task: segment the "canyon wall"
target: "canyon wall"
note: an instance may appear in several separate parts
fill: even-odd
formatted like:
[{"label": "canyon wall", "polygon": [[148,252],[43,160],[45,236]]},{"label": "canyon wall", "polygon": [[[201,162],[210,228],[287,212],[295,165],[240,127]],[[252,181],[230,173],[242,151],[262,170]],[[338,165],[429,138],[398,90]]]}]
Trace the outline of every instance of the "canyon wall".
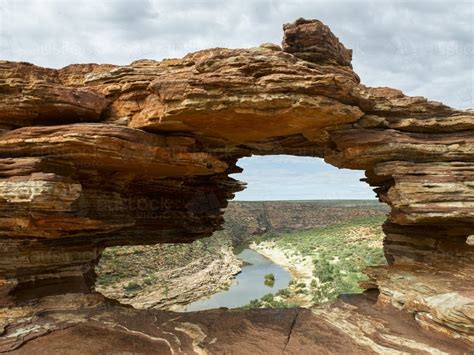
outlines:
[{"label": "canyon wall", "polygon": [[231,201],[225,211],[224,231],[231,237],[234,244],[251,243],[258,235],[286,233],[296,231],[301,231],[324,227],[335,224],[349,221],[355,218],[385,215],[389,210],[387,206],[375,200],[317,200],[307,201]]},{"label": "canyon wall", "polygon": [[[345,48],[324,23],[300,19],[284,26],[283,46],[267,43],[252,49],[215,48],[188,54],[181,59],[139,60],[126,66],[78,64],[59,69],[42,68],[26,63],[0,61],[0,247],[0,305],[7,314],[0,325],[8,330],[15,307],[43,308],[49,299],[66,294],[94,298],[95,266],[105,246],[189,242],[210,235],[222,226],[223,209],[244,184],[228,176],[239,171],[237,159],[254,154],[287,154],[318,157],[337,167],[366,170],[366,182],[373,186],[378,198],[390,206],[391,212],[386,223],[384,247],[389,266],[368,270],[372,280],[366,287],[379,290],[378,304],[410,312],[422,328],[457,339],[464,344],[474,345],[474,247],[471,236],[474,232],[474,112],[457,110],[421,97],[407,97],[398,89],[365,87],[351,67],[352,51]],[[330,318],[330,323],[344,331],[343,322]],[[332,311],[325,316],[334,317],[339,313]]]}]

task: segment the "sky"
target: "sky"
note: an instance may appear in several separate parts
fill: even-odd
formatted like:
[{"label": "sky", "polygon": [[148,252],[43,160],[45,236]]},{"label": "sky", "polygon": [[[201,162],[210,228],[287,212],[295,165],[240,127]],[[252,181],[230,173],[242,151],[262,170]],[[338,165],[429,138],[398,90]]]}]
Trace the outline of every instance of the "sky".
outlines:
[{"label": "sky", "polygon": [[[474,2],[470,0],[404,0],[361,0],[357,1],[319,0],[184,0],[0,0],[0,59],[31,62],[38,65],[57,68],[73,63],[102,63],[125,64],[141,58],[157,59],[179,57],[189,52],[212,47],[240,48],[257,46],[265,42],[281,43],[283,23],[291,22],[300,17],[319,19],[328,25],[345,46],[353,49],[353,68],[360,76],[363,84],[370,86],[388,86],[400,89],[407,95],[421,95],[458,108],[472,108],[474,92]],[[248,182],[248,189],[236,195],[238,200],[346,198],[373,198],[374,194],[365,184],[358,182],[363,172],[341,170],[328,166],[319,159],[282,156],[244,158],[238,163],[246,170],[236,178]]]}]

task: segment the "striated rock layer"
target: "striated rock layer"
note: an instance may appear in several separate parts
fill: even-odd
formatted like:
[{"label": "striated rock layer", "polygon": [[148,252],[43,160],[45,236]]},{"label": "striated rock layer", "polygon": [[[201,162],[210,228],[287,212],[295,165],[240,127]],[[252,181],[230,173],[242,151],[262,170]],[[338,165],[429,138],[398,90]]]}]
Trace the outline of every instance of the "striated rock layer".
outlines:
[{"label": "striated rock layer", "polygon": [[[24,340],[36,337],[37,326],[21,320],[23,307],[33,307],[38,313],[45,309],[43,299],[69,293],[80,296],[94,291],[94,268],[105,246],[190,241],[210,235],[221,226],[224,207],[244,185],[228,176],[239,171],[237,159],[254,154],[287,154],[320,157],[338,167],[366,170],[366,181],[391,209],[386,225],[384,247],[389,266],[368,270],[372,280],[366,287],[380,290],[376,309],[388,311],[395,307],[412,315],[413,326],[447,338],[460,349],[474,346],[474,117],[473,111],[460,111],[420,97],[408,97],[396,89],[364,87],[350,65],[352,55],[322,22],[301,19],[285,26],[282,47],[271,44],[249,49],[216,48],[188,54],[183,59],[142,60],[123,66],[87,64],[55,69],[41,68],[28,63],[0,62],[0,274],[0,304],[3,308],[2,324],[6,337],[16,334]],[[351,325],[351,307],[337,307],[326,315],[327,323],[356,342],[360,335]],[[68,334],[74,339],[99,330],[83,316],[85,329]],[[373,351],[384,351],[379,338],[367,341]],[[419,340],[415,335],[397,348],[405,351]],[[122,333],[136,334],[124,325],[109,337],[120,338]],[[352,342],[333,337],[351,352]],[[199,330],[192,328],[193,345],[199,338]],[[213,312],[200,314],[201,319],[213,319]],[[31,341],[45,351],[45,341]],[[317,344],[302,342],[300,349]],[[86,306],[81,303],[72,303],[71,308]],[[307,321],[317,329],[318,320]],[[9,347],[0,341],[0,351]],[[151,336],[151,330],[139,330]]]},{"label": "striated rock layer", "polygon": [[39,315],[33,315],[26,306],[21,311],[24,316],[21,321],[11,322],[0,339],[0,349],[16,354],[91,354],[115,353],[152,354],[368,354],[445,354],[449,353],[468,354],[472,348],[458,341],[417,326],[408,313],[374,303],[373,295],[367,294],[344,300],[338,300],[335,304],[313,310],[300,308],[284,309],[227,310],[219,309],[200,312],[176,313],[152,310],[140,310],[122,306],[108,301],[104,302],[95,295],[63,297],[58,301],[69,304],[69,308],[61,309],[57,307],[57,296],[46,297],[42,301],[43,312]]}]

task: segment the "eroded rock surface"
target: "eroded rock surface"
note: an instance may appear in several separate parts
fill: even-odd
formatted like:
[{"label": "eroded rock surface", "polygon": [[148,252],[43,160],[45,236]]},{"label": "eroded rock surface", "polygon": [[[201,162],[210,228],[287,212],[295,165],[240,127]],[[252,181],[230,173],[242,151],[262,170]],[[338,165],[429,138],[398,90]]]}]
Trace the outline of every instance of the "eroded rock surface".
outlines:
[{"label": "eroded rock surface", "polygon": [[[373,354],[381,353],[406,354],[427,354],[468,353],[471,348],[467,345],[446,336],[419,327],[409,313],[374,303],[377,295],[369,294],[339,300],[333,305],[312,309],[293,308],[289,309],[272,309],[236,310],[218,309],[200,312],[176,313],[152,310],[140,310],[122,306],[115,302],[105,301],[98,295],[78,295],[45,297],[42,301],[43,313],[37,314],[26,307],[20,310],[24,317],[19,321],[13,321],[4,329],[0,344],[0,351],[7,351],[16,354],[69,354],[102,353],[215,354]],[[57,305],[66,303],[70,306],[62,308]]]},{"label": "eroded rock surface", "polygon": [[[396,89],[364,87],[350,66],[351,54],[321,21],[300,20],[286,26],[282,49],[269,43],[253,49],[210,49],[189,54],[183,58],[158,61],[142,60],[123,66],[85,64],[54,70],[23,63],[0,62],[0,239],[2,254],[0,262],[0,303],[7,336],[30,340],[39,329],[49,329],[36,318],[22,322],[18,307],[29,307],[41,313],[44,298],[73,292],[85,295],[94,291],[94,266],[105,246],[167,242],[188,242],[209,235],[221,226],[223,210],[243,184],[228,176],[238,171],[237,159],[254,154],[288,154],[321,157],[334,166],[366,170],[367,182],[374,187],[378,197],[392,208],[385,227],[385,253],[390,266],[369,271],[373,281],[367,287],[380,289],[377,308],[392,304],[416,319],[404,345],[412,349],[423,342],[413,334],[422,329],[451,338],[458,348],[473,347],[474,245],[467,240],[474,232],[474,112],[457,110],[421,97],[408,97]],[[83,317],[82,328],[63,330],[73,339],[98,331],[91,318]],[[342,318],[328,318],[332,325],[361,346]],[[121,325],[115,334],[107,333],[104,337],[136,336],[135,331]],[[47,343],[40,338],[24,345],[25,351],[39,349]],[[351,318],[351,308],[334,306],[333,315],[342,312]],[[336,340],[350,352],[368,349],[352,348],[353,342]],[[72,304],[70,312],[81,314],[84,304]],[[190,337],[199,342],[200,332],[191,325]],[[316,341],[299,344],[310,349],[319,349]],[[89,349],[99,352],[101,348],[91,340]],[[227,348],[217,341],[214,349],[225,352]],[[265,329],[269,324],[258,323],[255,329]],[[368,317],[363,321],[378,329]],[[276,318],[268,317],[264,323],[273,323]],[[296,311],[277,311],[287,315]]]}]

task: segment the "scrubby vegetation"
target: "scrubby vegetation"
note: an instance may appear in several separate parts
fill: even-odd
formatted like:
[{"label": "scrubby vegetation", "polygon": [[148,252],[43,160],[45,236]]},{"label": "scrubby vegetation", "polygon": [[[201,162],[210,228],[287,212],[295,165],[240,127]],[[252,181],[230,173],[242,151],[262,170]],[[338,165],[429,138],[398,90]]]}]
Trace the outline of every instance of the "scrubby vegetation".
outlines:
[{"label": "scrubby vegetation", "polygon": [[269,293],[264,296],[259,300],[253,300],[248,304],[240,308],[246,309],[257,308],[290,308],[298,306],[295,304],[288,303],[277,299],[273,294]]},{"label": "scrubby vegetation", "polygon": [[203,264],[214,259],[221,254],[222,248],[232,248],[230,239],[221,232],[209,237],[187,244],[161,244],[145,246],[128,246],[107,248],[104,252],[97,270],[98,275],[97,282],[98,289],[110,296],[114,292],[118,294],[122,293],[127,297],[133,296],[147,288],[153,290],[159,288],[166,293],[170,282],[160,275],[167,271],[182,268],[197,260],[203,260]]},{"label": "scrubby vegetation", "polygon": [[[199,272],[220,258],[224,263],[223,250],[231,253],[233,246],[245,246],[253,242],[260,243],[271,242],[274,247],[282,250],[289,258],[304,259],[304,266],[308,271],[314,264],[314,270],[303,278],[295,277],[288,287],[271,296],[267,295],[262,299],[252,301],[247,307],[286,307],[297,305],[317,304],[335,299],[341,293],[361,292],[358,283],[367,279],[362,271],[366,266],[384,263],[381,225],[384,220],[385,206],[375,201],[268,201],[264,202],[232,202],[226,213],[224,231],[218,231],[211,237],[196,241],[190,244],[163,244],[151,246],[125,246],[106,249],[97,268],[97,289],[108,296],[126,302],[146,293],[159,291],[163,307],[168,307],[176,302],[176,291],[189,298],[206,296],[208,292],[216,292],[229,286],[231,273],[227,280],[219,279],[217,273],[225,274],[227,269],[219,267],[213,274],[218,281],[209,281],[208,286],[197,292],[195,287],[201,287],[204,282],[192,284],[193,272]],[[262,281],[271,287],[275,281],[274,275],[268,274]],[[181,281],[184,274],[187,278],[186,285],[190,285],[186,290]]]},{"label": "scrubby vegetation", "polygon": [[234,244],[243,244],[252,242],[256,235],[267,235],[273,233],[288,233],[314,229],[351,220],[355,218],[379,216],[387,212],[387,206],[375,200],[306,200],[302,201],[231,201],[226,211],[224,228],[226,232],[232,239]]},{"label": "scrubby vegetation", "polygon": [[293,281],[287,289],[281,290],[271,300],[268,295],[261,299],[252,301],[247,307],[280,307],[282,303],[287,306],[293,302],[298,295],[308,295],[314,305],[333,300],[340,294],[363,292],[358,283],[368,280],[363,271],[366,267],[372,265],[378,265],[386,263],[383,253],[382,245],[383,233],[381,227],[384,220],[383,216],[372,217],[359,218],[346,222],[312,230],[281,234],[274,234],[257,237],[255,241],[258,244],[264,242],[272,242],[275,247],[282,250],[288,256],[310,257],[314,266],[312,279],[309,283]]}]

